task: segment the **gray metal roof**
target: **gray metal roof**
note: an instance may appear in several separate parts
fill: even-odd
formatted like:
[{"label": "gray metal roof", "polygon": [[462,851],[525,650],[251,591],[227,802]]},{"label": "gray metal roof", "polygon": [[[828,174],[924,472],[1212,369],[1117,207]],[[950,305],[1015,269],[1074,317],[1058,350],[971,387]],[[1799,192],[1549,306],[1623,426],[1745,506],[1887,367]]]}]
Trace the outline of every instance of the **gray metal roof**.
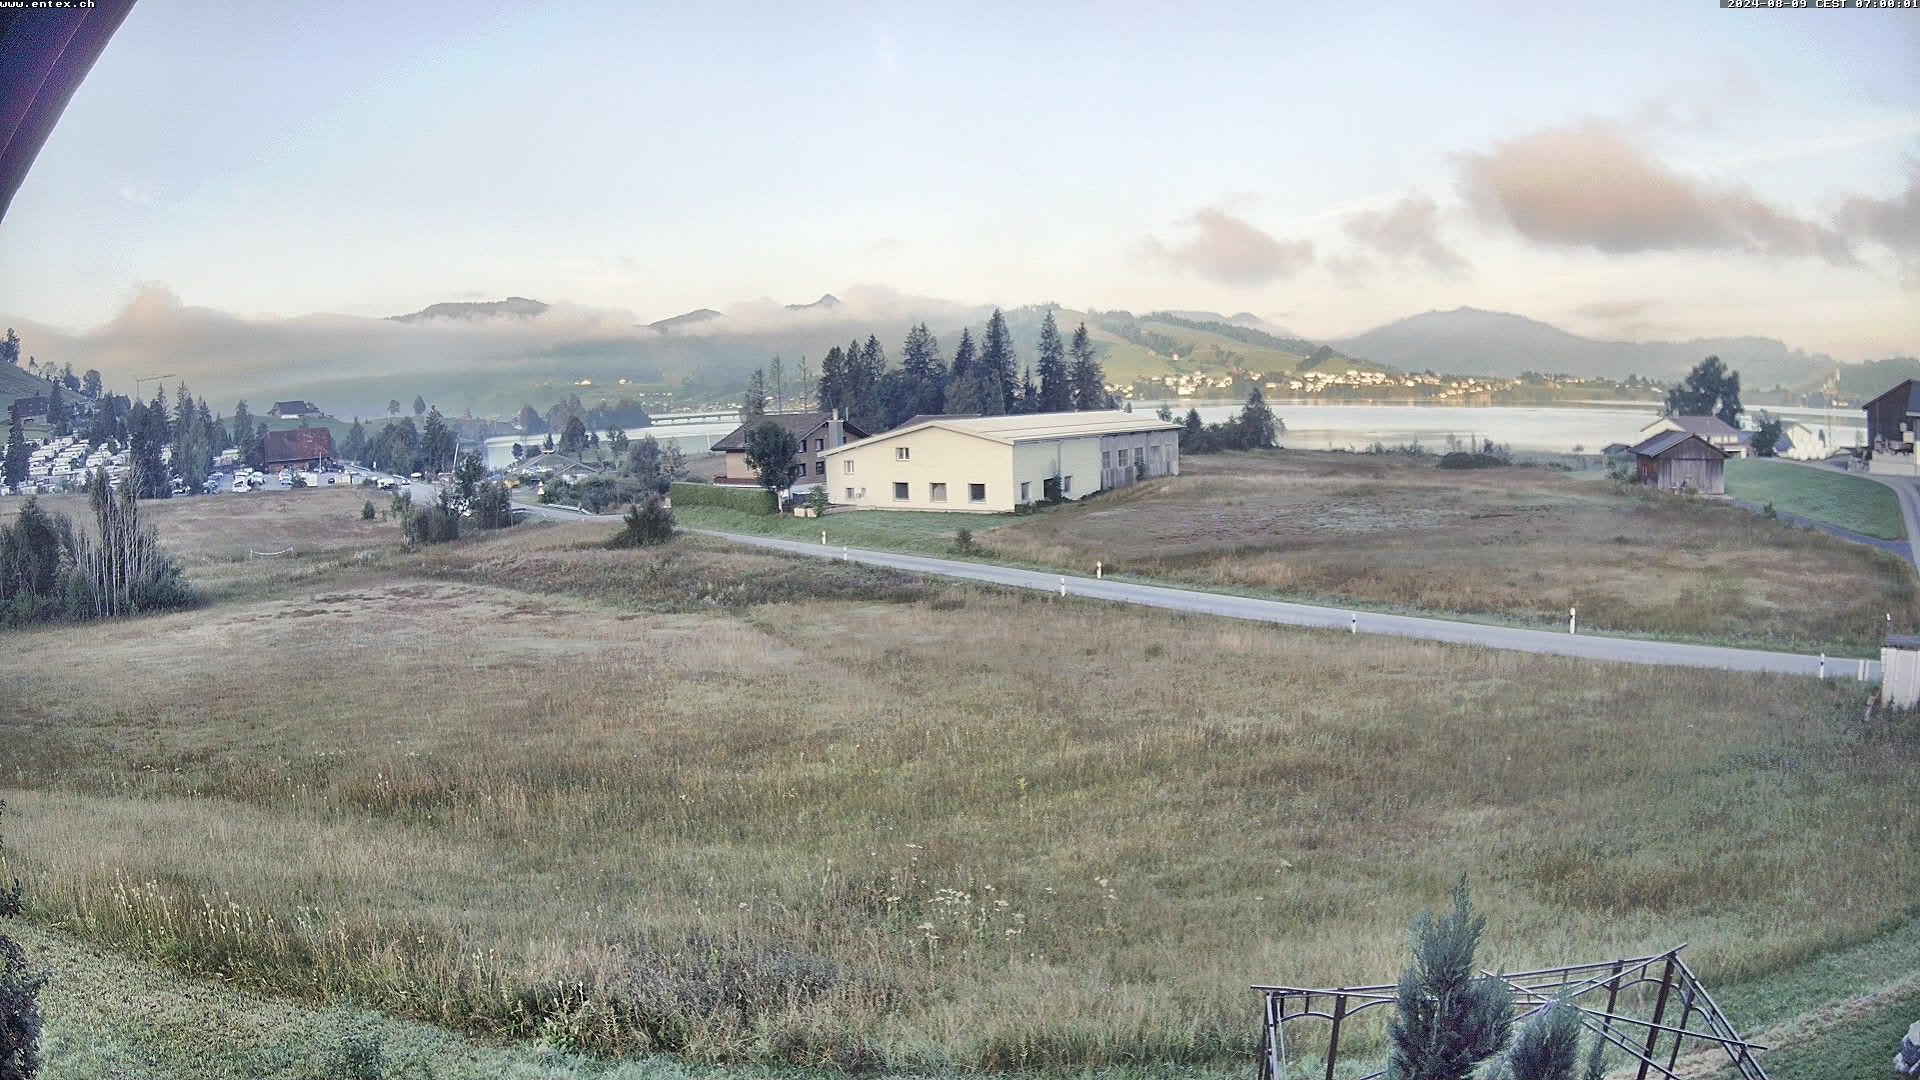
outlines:
[{"label": "gray metal roof", "polygon": [[[711,451],[744,451],[747,432],[767,422],[775,423],[799,439],[804,439],[832,419],[830,412],[816,412],[775,413],[751,418],[712,446]],[[863,438],[867,434],[851,423],[843,423],[847,439]]]}]

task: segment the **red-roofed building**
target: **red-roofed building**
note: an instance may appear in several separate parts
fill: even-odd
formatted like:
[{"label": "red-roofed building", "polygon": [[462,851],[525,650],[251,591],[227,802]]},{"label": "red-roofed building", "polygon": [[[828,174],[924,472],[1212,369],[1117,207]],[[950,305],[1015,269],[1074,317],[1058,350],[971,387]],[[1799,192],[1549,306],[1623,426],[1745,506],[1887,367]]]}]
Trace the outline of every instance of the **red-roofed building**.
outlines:
[{"label": "red-roofed building", "polygon": [[297,429],[281,431],[269,431],[263,441],[263,457],[265,470],[276,472],[285,469],[317,469],[334,460],[335,452],[330,430],[323,427],[303,427]]}]

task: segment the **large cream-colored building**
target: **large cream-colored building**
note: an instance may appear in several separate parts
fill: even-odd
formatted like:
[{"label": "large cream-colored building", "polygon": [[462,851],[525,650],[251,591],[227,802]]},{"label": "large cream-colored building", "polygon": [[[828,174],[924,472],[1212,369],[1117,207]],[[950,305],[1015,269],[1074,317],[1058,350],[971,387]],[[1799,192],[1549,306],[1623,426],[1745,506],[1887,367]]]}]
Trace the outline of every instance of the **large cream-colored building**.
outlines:
[{"label": "large cream-colored building", "polygon": [[1178,475],[1180,425],[1148,416],[1105,410],[988,417],[930,419],[824,451],[828,494],[833,503],[864,508],[1004,513],[1054,495],[1070,500],[1135,482],[1137,478]]}]

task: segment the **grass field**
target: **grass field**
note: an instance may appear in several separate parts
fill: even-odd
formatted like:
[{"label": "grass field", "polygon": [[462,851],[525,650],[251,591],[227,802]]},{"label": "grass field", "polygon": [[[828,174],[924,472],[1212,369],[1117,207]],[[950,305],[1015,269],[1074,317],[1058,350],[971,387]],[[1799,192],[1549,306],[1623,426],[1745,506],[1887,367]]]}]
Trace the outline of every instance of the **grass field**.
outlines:
[{"label": "grass field", "polygon": [[1458,615],[1529,625],[1564,627],[1568,607],[1578,607],[1581,626],[1598,631],[1863,655],[1877,646],[1891,612],[1897,628],[1920,625],[1920,598],[1911,568],[1891,555],[1725,505],[1619,487],[1599,476],[1539,468],[1445,472],[1426,460],[1398,456],[1290,452],[1190,456],[1181,474],[1046,512],[1018,517],[879,511],[837,513],[823,519],[761,518],[700,508],[682,514],[688,524],[817,540],[823,527],[832,542],[941,555],[951,555],[957,528],[970,527],[981,558],[1092,574],[1097,559],[1109,574],[1362,608]]},{"label": "grass field", "polygon": [[[1491,919],[1488,963],[1529,964],[1649,951],[1687,940],[1695,966],[1718,985],[1754,981],[1904,926],[1920,909],[1920,867],[1894,856],[1920,842],[1920,806],[1905,796],[1920,755],[1912,727],[1863,720],[1858,684],[1637,668],[1260,627],[966,587],[683,539],[661,550],[613,552],[596,546],[607,524],[529,527],[408,556],[393,525],[357,521],[358,497],[326,491],[155,505],[160,528],[220,599],[203,609],[119,623],[12,633],[1,639],[3,876],[24,879],[32,917],[124,956],[342,1015],[366,1008],[479,1035],[619,1054],[671,1052],[686,1062],[925,1070],[1246,1068],[1259,980],[1375,981],[1399,970],[1405,921],[1466,871]],[[301,549],[277,562],[232,556],[291,532]]]},{"label": "grass field", "polygon": [[1880,539],[1901,540],[1907,535],[1897,497],[1892,490],[1874,480],[1783,461],[1755,459],[1731,459],[1726,464],[1726,487],[1728,496],[1757,504],[1772,504],[1776,509]]}]

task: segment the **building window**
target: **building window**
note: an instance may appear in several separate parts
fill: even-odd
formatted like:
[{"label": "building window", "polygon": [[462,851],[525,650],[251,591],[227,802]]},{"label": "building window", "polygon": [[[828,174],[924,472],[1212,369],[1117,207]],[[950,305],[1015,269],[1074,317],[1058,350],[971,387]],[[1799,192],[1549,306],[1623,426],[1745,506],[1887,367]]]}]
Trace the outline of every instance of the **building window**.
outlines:
[{"label": "building window", "polygon": [[814,464],[814,471],[815,475],[824,475],[826,471],[826,463],[823,461],[816,461]]},{"label": "building window", "polygon": [[907,501],[909,498],[909,485],[905,482],[896,482],[893,484],[894,494],[895,501]]},{"label": "building window", "polygon": [[1112,468],[1112,451],[1102,450],[1102,469]]},{"label": "building window", "polygon": [[1118,465],[1122,468],[1129,466],[1129,450],[1126,448],[1120,448],[1117,453]]},{"label": "building window", "polygon": [[851,487],[847,487],[845,490],[846,494],[846,501],[851,502],[856,500],[855,488]]},{"label": "building window", "polygon": [[1072,489],[1072,476],[1062,476],[1060,482],[1060,491],[1062,495],[1070,494]]},{"label": "building window", "polygon": [[853,459],[851,457],[843,459],[843,475],[852,475],[855,471],[855,464]]},{"label": "building window", "polygon": [[906,461],[910,460],[910,448],[906,446],[899,446],[895,448],[895,457],[896,461]]},{"label": "building window", "polygon": [[816,452],[820,451],[825,449],[825,442],[824,438],[816,438],[814,448]]},{"label": "building window", "polygon": [[969,498],[970,502],[982,502],[986,501],[986,485],[983,483],[969,483]]},{"label": "building window", "polygon": [[1020,482],[1019,491],[1020,502],[1025,503],[1030,502],[1030,482]]},{"label": "building window", "polygon": [[947,499],[947,485],[944,483],[930,483],[929,488],[930,501],[944,503]]}]

